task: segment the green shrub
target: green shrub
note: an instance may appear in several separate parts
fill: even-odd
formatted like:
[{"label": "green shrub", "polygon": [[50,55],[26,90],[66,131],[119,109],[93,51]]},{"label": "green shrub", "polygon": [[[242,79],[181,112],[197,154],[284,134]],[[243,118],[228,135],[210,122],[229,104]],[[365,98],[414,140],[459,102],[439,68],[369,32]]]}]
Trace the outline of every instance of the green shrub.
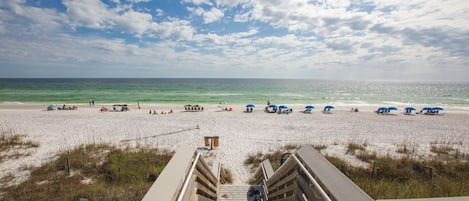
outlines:
[{"label": "green shrub", "polygon": [[172,156],[171,153],[159,151],[155,149],[121,150],[115,147],[106,145],[89,145],[85,146],[81,146],[73,150],[58,154],[56,159],[32,170],[30,178],[17,186],[8,187],[1,190],[5,193],[0,200],[77,200],[80,198],[86,198],[90,200],[141,200],[163,169]]}]

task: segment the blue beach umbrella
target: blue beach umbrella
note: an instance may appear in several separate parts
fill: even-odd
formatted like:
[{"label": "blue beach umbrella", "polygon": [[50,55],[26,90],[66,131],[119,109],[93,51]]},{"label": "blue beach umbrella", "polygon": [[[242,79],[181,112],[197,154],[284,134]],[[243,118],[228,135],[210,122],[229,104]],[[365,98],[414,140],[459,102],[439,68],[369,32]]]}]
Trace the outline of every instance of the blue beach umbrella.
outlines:
[{"label": "blue beach umbrella", "polygon": [[289,107],[285,105],[281,105],[277,108],[282,109],[287,109]]},{"label": "blue beach umbrella", "polygon": [[405,110],[408,111],[412,111],[417,109],[414,107],[406,107]]},{"label": "blue beach umbrella", "polygon": [[335,107],[331,105],[327,105],[326,107],[325,105],[325,109],[334,109]]},{"label": "blue beach umbrella", "polygon": [[247,104],[246,107],[255,107],[255,105],[253,104]]},{"label": "blue beach umbrella", "polygon": [[307,109],[314,109],[315,107],[311,105],[308,105],[304,108]]},{"label": "blue beach umbrella", "polygon": [[394,107],[388,107],[387,110],[389,111],[394,110],[398,110],[398,108]]},{"label": "blue beach umbrella", "polygon": [[430,107],[425,107],[421,109],[425,111],[426,110],[428,110],[429,111],[433,109]]},{"label": "blue beach umbrella", "polygon": [[49,104],[47,108],[49,109],[52,109],[57,107],[56,104],[50,104],[50,106]]},{"label": "blue beach umbrella", "polygon": [[385,111],[389,108],[383,107],[381,107],[376,110],[378,111]]},{"label": "blue beach umbrella", "polygon": [[440,110],[445,110],[441,107],[434,107],[430,110],[435,110],[433,111]]}]

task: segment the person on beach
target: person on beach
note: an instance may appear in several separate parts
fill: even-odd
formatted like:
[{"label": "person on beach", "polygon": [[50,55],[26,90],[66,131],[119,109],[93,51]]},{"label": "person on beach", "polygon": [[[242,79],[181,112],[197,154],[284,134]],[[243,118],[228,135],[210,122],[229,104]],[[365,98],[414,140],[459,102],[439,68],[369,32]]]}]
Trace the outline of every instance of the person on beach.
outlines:
[{"label": "person on beach", "polygon": [[[102,112],[107,112],[108,110],[106,107],[102,106],[100,110]],[[151,112],[150,111],[150,113],[151,113]]]}]

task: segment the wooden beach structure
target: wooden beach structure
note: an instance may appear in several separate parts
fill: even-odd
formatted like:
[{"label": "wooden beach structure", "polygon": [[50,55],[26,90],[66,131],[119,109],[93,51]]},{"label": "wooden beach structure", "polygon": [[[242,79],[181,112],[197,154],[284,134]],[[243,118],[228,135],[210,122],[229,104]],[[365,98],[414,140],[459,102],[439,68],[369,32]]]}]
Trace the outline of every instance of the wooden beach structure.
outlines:
[{"label": "wooden beach structure", "polygon": [[[255,185],[230,185],[225,183],[226,175],[220,163],[216,162],[210,167],[196,150],[188,146],[181,146],[170,161],[144,197],[143,201],[158,201],[162,200],[169,201],[259,201],[314,201],[318,200],[331,201],[373,201],[373,199],[333,165],[323,156],[309,145],[305,145],[290,155],[274,173],[269,159],[263,161],[255,174]],[[454,197],[448,198],[402,199],[394,199],[391,201],[469,201],[469,197]]]},{"label": "wooden beach structure", "polygon": [[184,105],[184,108],[186,112],[197,112],[204,111],[204,107],[200,105]]}]

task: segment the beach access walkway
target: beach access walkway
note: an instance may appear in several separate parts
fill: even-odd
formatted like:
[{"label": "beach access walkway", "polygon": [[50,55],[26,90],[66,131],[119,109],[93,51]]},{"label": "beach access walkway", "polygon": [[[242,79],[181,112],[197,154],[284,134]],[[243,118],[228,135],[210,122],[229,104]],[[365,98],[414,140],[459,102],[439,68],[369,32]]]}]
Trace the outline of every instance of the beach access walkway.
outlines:
[{"label": "beach access walkway", "polygon": [[[320,200],[331,201],[370,201],[374,200],[334,166],[321,154],[310,146],[305,145],[290,155],[286,161],[274,172],[269,160],[263,161],[254,175],[255,185],[232,185],[226,184],[222,164],[214,162],[212,166],[208,166],[196,149],[188,146],[180,147],[145,196],[142,201],[212,201],[218,200],[227,201],[312,201]],[[380,200],[383,201],[469,201],[469,197],[453,197],[448,198],[403,199],[395,200]]]}]

